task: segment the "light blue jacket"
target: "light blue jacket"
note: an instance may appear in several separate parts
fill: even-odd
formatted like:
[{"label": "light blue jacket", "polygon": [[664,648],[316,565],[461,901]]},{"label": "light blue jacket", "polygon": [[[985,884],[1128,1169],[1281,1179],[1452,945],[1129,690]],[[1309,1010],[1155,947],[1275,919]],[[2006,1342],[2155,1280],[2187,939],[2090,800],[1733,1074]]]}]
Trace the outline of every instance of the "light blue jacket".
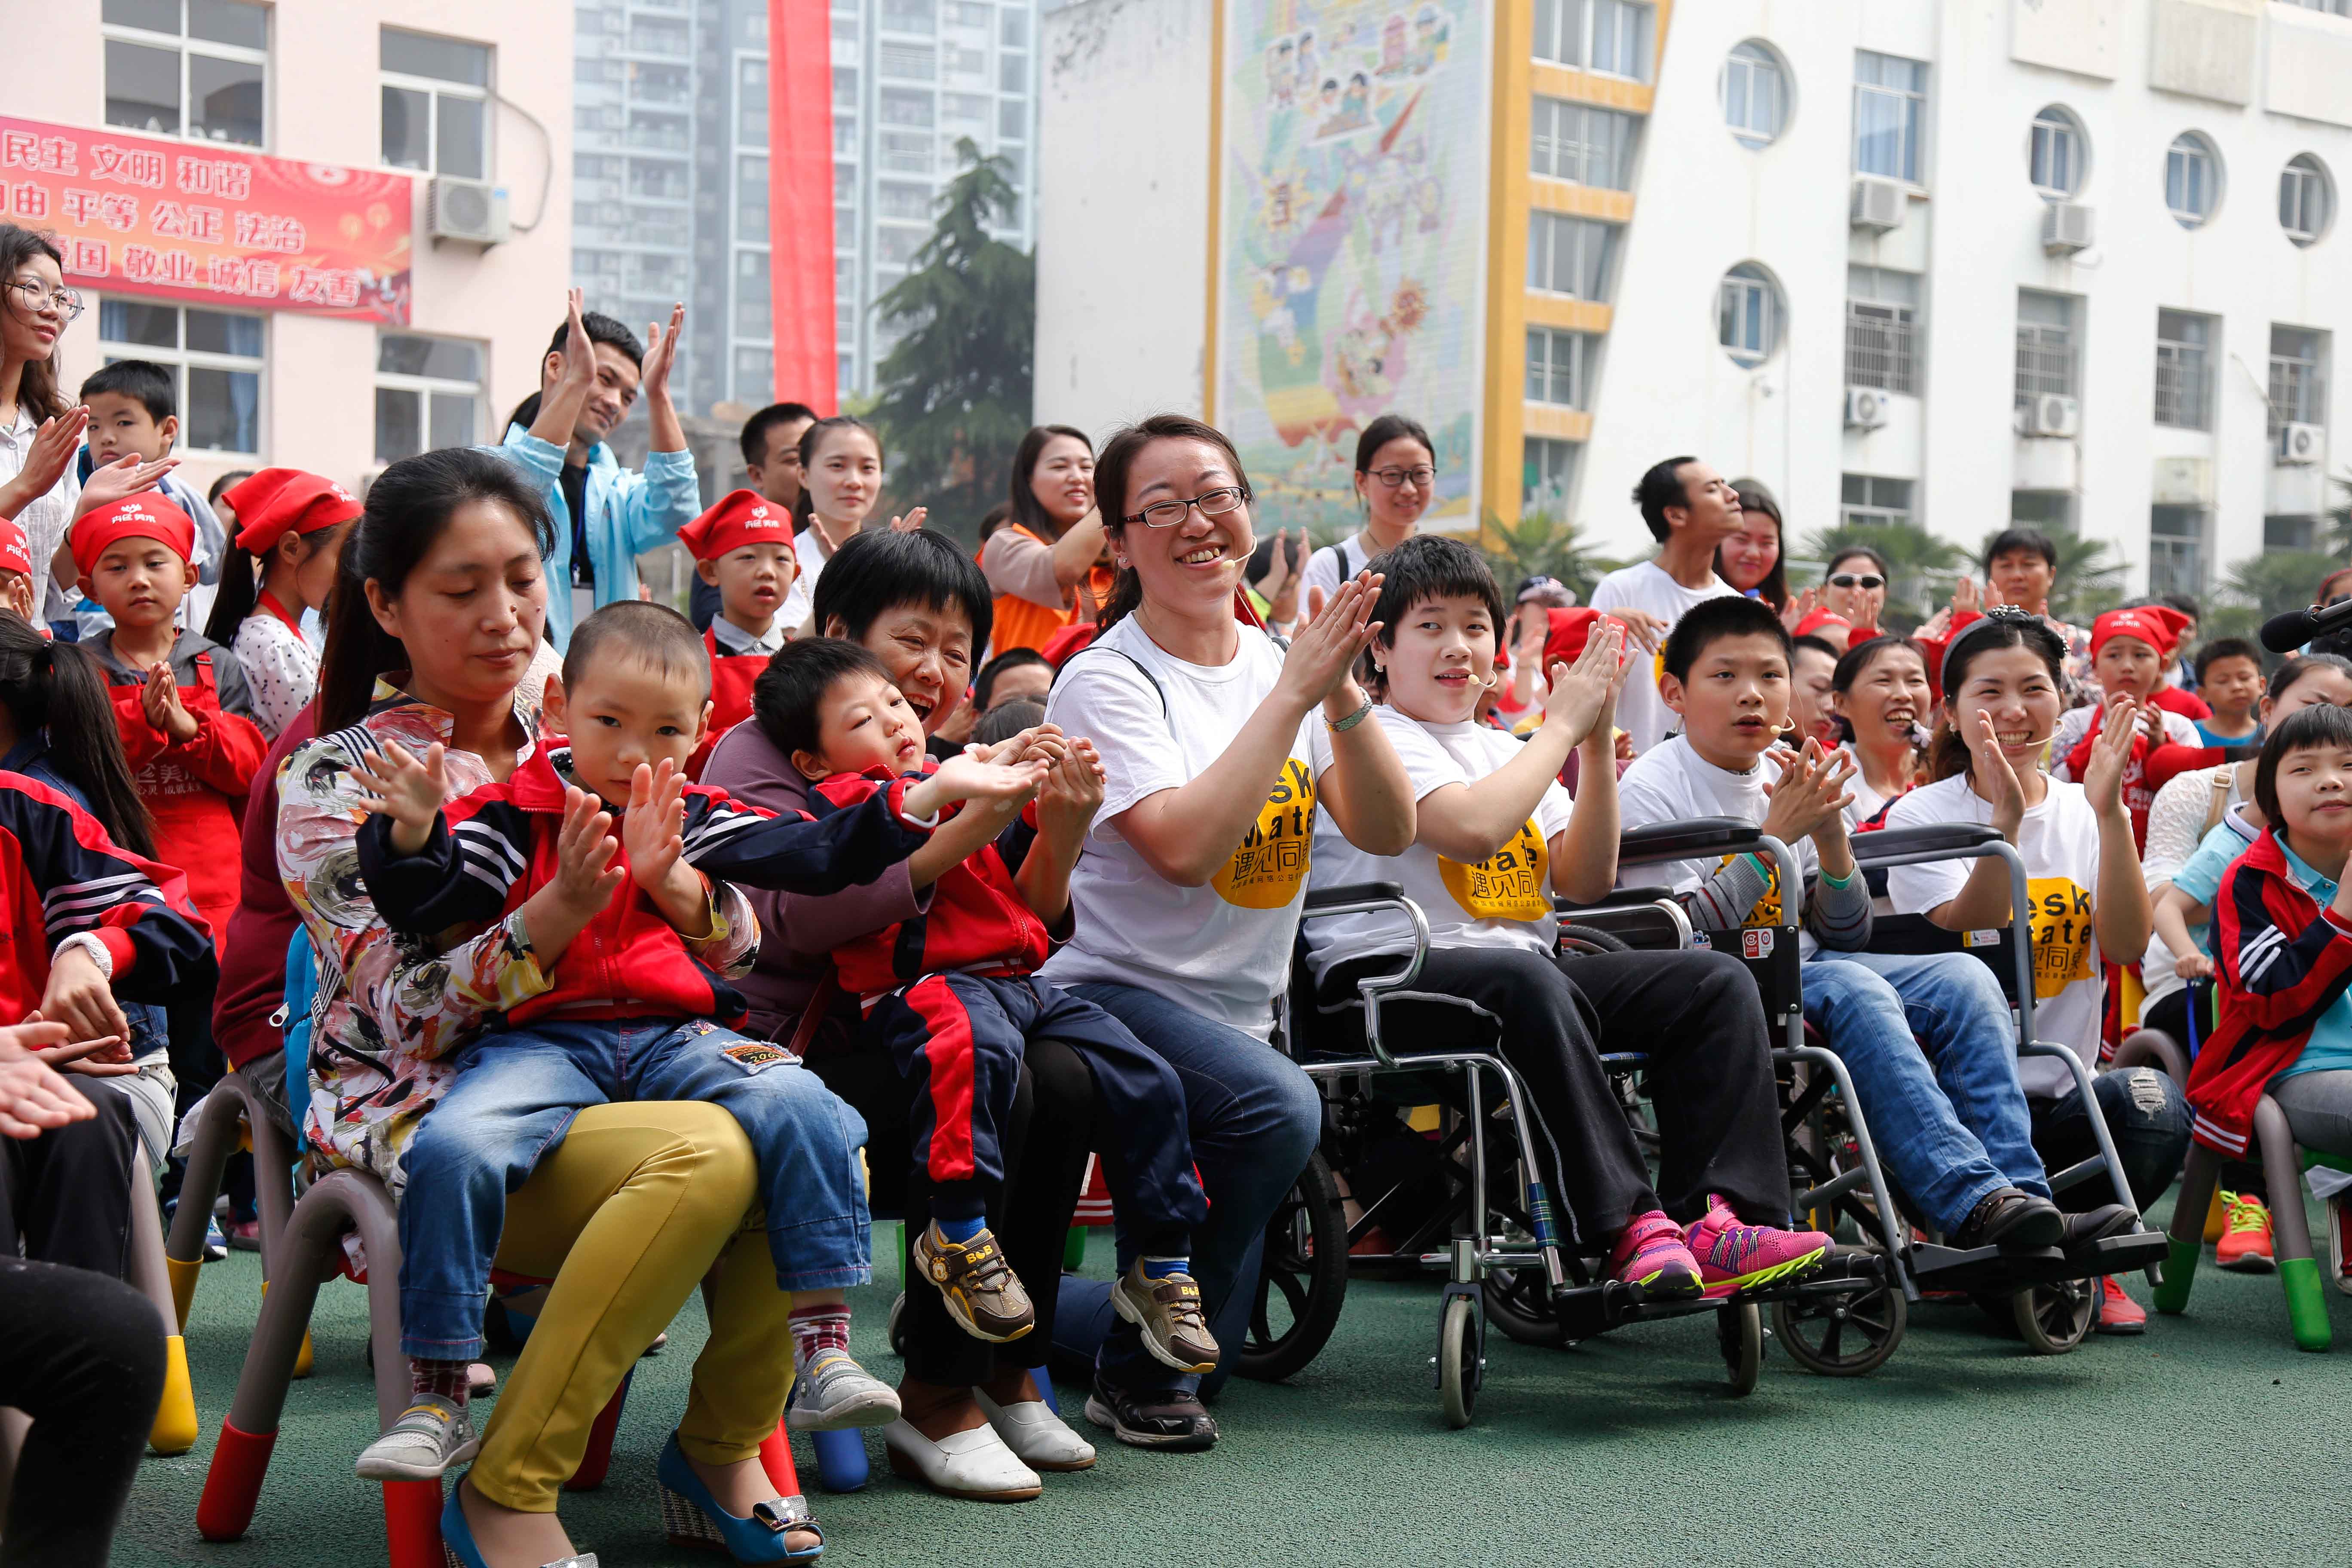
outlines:
[{"label": "light blue jacket", "polygon": [[[589,454],[584,495],[588,512],[585,530],[592,555],[596,605],[636,596],[638,583],[635,556],[668,542],[702,511],[698,477],[691,451],[650,452],[642,473],[623,469],[608,447],[600,442]],[[566,648],[572,624],[571,584],[572,522],[560,480],[567,449],[535,437],[521,425],[511,425],[499,451],[523,469],[539,487],[554,525],[555,545],[549,558],[548,633],[558,650]]]}]

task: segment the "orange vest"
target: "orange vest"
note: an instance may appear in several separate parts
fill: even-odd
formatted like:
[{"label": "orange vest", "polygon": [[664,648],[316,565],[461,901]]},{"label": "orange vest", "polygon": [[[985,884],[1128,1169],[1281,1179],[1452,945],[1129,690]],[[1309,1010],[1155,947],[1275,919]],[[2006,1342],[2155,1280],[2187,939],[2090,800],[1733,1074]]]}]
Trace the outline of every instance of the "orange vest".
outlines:
[{"label": "orange vest", "polygon": [[[1096,620],[1099,606],[1108,600],[1114,574],[1097,565],[1078,586],[1074,608],[1042,605],[1015,595],[997,595],[993,601],[992,657],[1017,647],[1041,649],[1056,630],[1070,624],[1090,624]],[[1003,527],[1050,547],[1054,542],[1043,539],[1022,525],[1008,522]]]}]

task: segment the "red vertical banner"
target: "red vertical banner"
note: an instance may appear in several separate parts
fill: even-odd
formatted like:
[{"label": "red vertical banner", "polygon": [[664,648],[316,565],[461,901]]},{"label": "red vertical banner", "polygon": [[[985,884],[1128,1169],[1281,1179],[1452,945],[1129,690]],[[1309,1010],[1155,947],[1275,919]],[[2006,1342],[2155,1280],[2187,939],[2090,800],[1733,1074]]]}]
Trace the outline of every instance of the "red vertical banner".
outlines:
[{"label": "red vertical banner", "polygon": [[775,398],[802,401],[825,416],[836,411],[835,251],[830,0],[768,0],[769,68],[771,285]]}]

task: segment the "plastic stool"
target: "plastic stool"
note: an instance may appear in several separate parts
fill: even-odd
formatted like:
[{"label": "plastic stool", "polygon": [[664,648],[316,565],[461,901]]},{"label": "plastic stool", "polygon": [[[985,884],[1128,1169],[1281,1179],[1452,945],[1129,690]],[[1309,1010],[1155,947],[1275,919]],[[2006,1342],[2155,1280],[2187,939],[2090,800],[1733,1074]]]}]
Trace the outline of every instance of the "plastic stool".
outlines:
[{"label": "plastic stool", "polygon": [[[2273,1216],[2274,1253],[2293,1337],[2299,1350],[2326,1352],[2333,1344],[2321,1273],[2314,1254],[2304,1203],[2302,1173],[2305,1163],[2283,1110],[2266,1094],[2257,1103],[2247,1155],[2261,1160]],[[2160,1313],[2175,1316],[2185,1311],[2202,1250],[2204,1222],[2218,1180],[2223,1155],[2200,1142],[2191,1142],[2169,1231],[2170,1247],[2162,1279],[2155,1293],[2155,1305]]]}]

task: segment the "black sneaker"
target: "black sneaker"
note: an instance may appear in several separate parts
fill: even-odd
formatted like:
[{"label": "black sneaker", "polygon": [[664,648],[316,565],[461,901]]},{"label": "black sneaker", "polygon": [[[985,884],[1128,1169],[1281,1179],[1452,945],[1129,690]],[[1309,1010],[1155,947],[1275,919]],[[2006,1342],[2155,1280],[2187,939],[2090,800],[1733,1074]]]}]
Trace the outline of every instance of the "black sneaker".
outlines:
[{"label": "black sneaker", "polygon": [[2127,1204],[2110,1204],[2083,1213],[2067,1215],[2064,1218],[2064,1236],[2061,1246],[2069,1252],[2098,1241],[2128,1234],[2137,1228],[2138,1215]]},{"label": "black sneaker", "polygon": [[1097,1372],[1085,1408],[1087,1420],[1112,1432],[1118,1441],[1130,1446],[1172,1451],[1199,1451],[1213,1447],[1218,1438],[1218,1427],[1193,1392],[1178,1388],[1128,1390],[1108,1382]]},{"label": "black sneaker", "polygon": [[1951,1246],[1965,1251],[1991,1245],[2009,1251],[2035,1250],[2058,1246],[2066,1236],[2066,1218],[2052,1202],[2012,1187],[2001,1187],[1984,1197],[1950,1237]]}]

